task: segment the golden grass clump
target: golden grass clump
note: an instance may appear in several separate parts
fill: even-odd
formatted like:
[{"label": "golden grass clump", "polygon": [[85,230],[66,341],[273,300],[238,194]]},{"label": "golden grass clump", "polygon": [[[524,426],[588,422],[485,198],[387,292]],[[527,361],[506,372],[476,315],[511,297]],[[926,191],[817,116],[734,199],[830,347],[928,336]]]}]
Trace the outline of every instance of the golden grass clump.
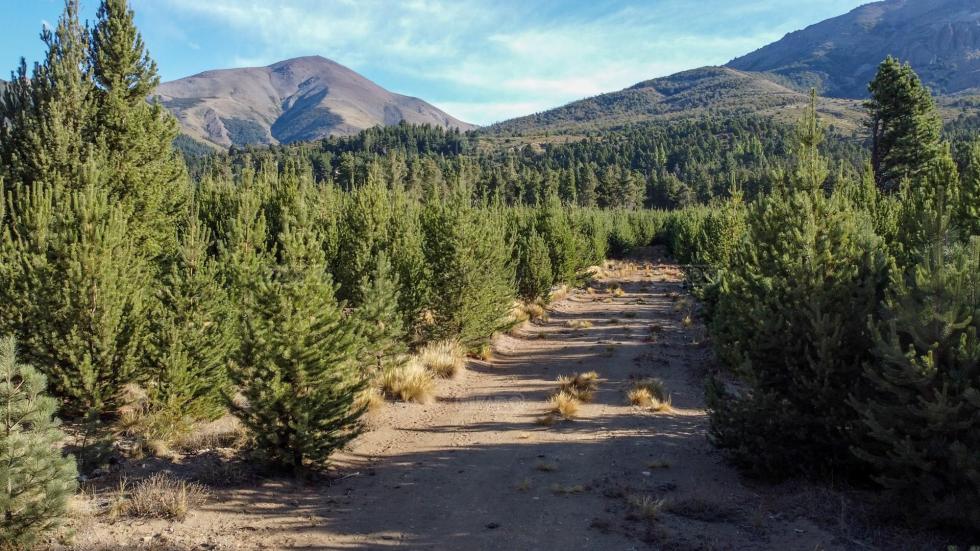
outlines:
[{"label": "golden grass clump", "polygon": [[633,405],[656,412],[671,411],[671,400],[669,395],[666,391],[664,384],[660,379],[652,378],[636,381],[627,394],[628,401]]},{"label": "golden grass clump", "polygon": [[177,439],[174,443],[174,447],[180,451],[187,453],[192,453],[208,449],[223,448],[237,448],[245,443],[247,436],[247,431],[238,418],[232,415],[226,415],[215,420],[196,424],[188,432]]},{"label": "golden grass clump", "polygon": [[590,371],[585,373],[559,376],[557,380],[559,390],[559,394],[564,393],[568,394],[581,402],[590,402],[594,394],[597,390],[600,381],[598,373],[594,371]]},{"label": "golden grass clump", "polygon": [[425,404],[431,401],[433,397],[435,384],[432,373],[417,359],[413,358],[403,365],[387,369],[381,374],[377,383],[382,393],[389,398]]},{"label": "golden grass clump", "polygon": [[549,413],[559,416],[565,419],[573,419],[578,412],[581,402],[573,395],[562,390],[550,398],[549,405]]},{"label": "golden grass clump", "polygon": [[583,329],[587,329],[593,327],[593,323],[591,321],[578,319],[572,319],[574,320],[569,320],[566,324],[569,328],[579,330]]},{"label": "golden grass clump", "polygon": [[550,291],[548,298],[548,302],[557,302],[562,300],[567,297],[571,290],[569,286],[565,284],[561,284]]},{"label": "golden grass clump", "polygon": [[688,328],[692,326],[694,322],[692,315],[689,313],[682,319],[682,323],[683,327]]},{"label": "golden grass clump", "polygon": [[436,376],[444,378],[452,378],[460,374],[465,366],[465,359],[466,351],[459,342],[450,340],[428,344],[419,351],[418,358],[422,365]]},{"label": "golden grass clump", "polygon": [[352,407],[356,410],[363,410],[367,412],[372,412],[381,409],[385,403],[383,391],[376,386],[372,385],[363,389],[356,397]]},{"label": "golden grass clump", "polygon": [[477,357],[484,362],[488,362],[492,361],[493,357],[493,346],[489,343],[484,343],[480,348],[477,354]]},{"label": "golden grass clump", "polygon": [[[146,518],[161,518],[179,520],[183,520],[190,509],[201,505],[208,499],[209,493],[202,485],[177,479],[166,473],[157,473],[140,482],[129,492],[125,495],[125,499],[120,502],[120,511],[127,516]],[[121,485],[121,490],[125,490],[125,485]]]}]

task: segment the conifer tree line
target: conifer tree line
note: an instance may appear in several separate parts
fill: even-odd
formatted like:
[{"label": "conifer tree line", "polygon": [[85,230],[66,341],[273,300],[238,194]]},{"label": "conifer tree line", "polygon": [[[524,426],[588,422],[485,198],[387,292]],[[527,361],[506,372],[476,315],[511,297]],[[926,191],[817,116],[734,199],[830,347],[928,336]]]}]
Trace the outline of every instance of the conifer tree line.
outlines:
[{"label": "conifer tree line", "polygon": [[724,372],[709,382],[710,440],[746,471],[764,476],[804,475],[874,481],[887,492],[894,514],[921,522],[975,530],[980,524],[980,274],[978,142],[969,143],[966,163],[957,164],[939,131],[939,118],[932,99],[910,67],[891,58],[884,61],[870,87],[868,127],[875,147],[863,176],[832,180],[831,162],[821,151],[826,132],[818,119],[814,101],[797,129],[790,169],[773,174],[778,183],[771,193],[746,203],[739,192],[711,207],[674,212],[665,225],[667,241],[677,256],[698,266],[691,274]]}]

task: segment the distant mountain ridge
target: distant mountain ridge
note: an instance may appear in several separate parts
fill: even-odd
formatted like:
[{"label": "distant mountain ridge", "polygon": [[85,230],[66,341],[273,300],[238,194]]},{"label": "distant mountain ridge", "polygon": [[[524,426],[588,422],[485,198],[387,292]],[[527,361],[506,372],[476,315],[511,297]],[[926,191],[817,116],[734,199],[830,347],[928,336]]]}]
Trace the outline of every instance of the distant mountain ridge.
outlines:
[{"label": "distant mountain ridge", "polygon": [[[576,101],[551,110],[498,123],[479,131],[486,134],[508,134],[534,131],[600,130],[640,122],[700,117],[712,114],[764,115],[793,121],[809,101],[808,94],[788,87],[763,74],[745,72],[725,67],[704,67],[638,83],[626,89]],[[852,101],[821,98],[818,106],[822,115],[842,130],[856,130],[861,107]]]},{"label": "distant mountain ridge", "polygon": [[818,23],[720,67],[704,67],[638,83],[628,88],[581,100],[540,113],[504,121],[480,130],[483,135],[530,135],[547,132],[576,133],[620,127],[629,123],[722,115],[761,115],[788,122],[797,120],[812,87],[821,93],[818,108],[823,119],[844,134],[861,133],[864,114],[862,101],[867,95],[867,87],[881,61],[890,54],[910,63],[936,94],[958,94],[938,99],[946,119],[978,111],[969,95],[980,93],[980,0],[888,0],[864,5],[844,15]]},{"label": "distant mountain ridge", "polygon": [[867,94],[867,83],[872,79],[880,61],[890,55],[909,62],[935,94],[949,94],[980,87],[980,3],[976,0],[886,0],[861,6],[846,14],[824,21],[787,35],[783,39],[732,61],[726,65],[737,70],[772,73],[801,88],[815,87],[824,95],[847,98],[864,98]]},{"label": "distant mountain ridge", "polygon": [[349,135],[374,126],[396,124],[402,121],[468,130],[475,127],[447,114],[423,100],[390,92],[346,67],[318,55],[287,60],[263,67],[209,71],[160,85],[156,93],[158,98],[180,121],[183,132],[193,138],[224,147],[232,145],[287,143],[319,139],[331,135]]}]

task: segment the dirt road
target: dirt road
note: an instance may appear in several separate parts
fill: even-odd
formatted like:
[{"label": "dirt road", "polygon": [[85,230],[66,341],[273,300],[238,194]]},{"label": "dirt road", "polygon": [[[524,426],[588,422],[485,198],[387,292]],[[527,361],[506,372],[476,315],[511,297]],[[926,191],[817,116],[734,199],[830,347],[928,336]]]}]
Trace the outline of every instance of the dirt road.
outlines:
[{"label": "dirt road", "polygon": [[[688,316],[693,305],[684,294],[680,269],[656,259],[620,264],[586,290],[578,290],[551,306],[549,319],[522,327],[498,339],[492,362],[471,362],[461,379],[440,383],[437,401],[429,405],[391,403],[369,420],[369,430],[335,459],[330,483],[265,482],[249,487],[217,491],[213,499],[180,523],[137,521],[98,526],[78,541],[125,541],[147,547],[231,549],[687,549],[826,549],[861,548],[807,519],[811,497],[772,491],[743,480],[707,442],[702,380],[711,356],[703,328]],[[539,423],[559,375],[595,370],[603,378],[593,401],[582,406],[576,418],[546,426]],[[671,395],[674,411],[655,414],[627,404],[625,395],[634,378],[660,377]]]}]

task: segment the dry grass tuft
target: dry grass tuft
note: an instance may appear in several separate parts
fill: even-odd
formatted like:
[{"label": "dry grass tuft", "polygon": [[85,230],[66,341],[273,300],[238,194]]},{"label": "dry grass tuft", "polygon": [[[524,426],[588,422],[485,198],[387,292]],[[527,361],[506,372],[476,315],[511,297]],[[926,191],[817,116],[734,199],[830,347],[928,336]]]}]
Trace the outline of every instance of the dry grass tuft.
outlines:
[{"label": "dry grass tuft", "polygon": [[658,412],[670,411],[672,410],[670,397],[665,388],[664,384],[660,379],[652,378],[649,378],[636,381],[627,393],[628,400],[632,405]]},{"label": "dry grass tuft", "polygon": [[385,402],[383,391],[376,386],[368,386],[358,394],[354,401],[353,406],[354,410],[361,409],[368,412],[377,411],[383,407]]},{"label": "dry grass tuft", "polygon": [[433,398],[435,383],[431,372],[416,359],[412,359],[399,367],[386,369],[379,378],[378,384],[382,393],[389,398],[424,404],[430,402]]},{"label": "dry grass tuft", "polygon": [[565,324],[570,328],[577,330],[586,329],[593,327],[593,322],[586,320],[574,319],[575,320],[570,320]]},{"label": "dry grass tuft", "polygon": [[523,309],[528,319],[532,321],[540,320],[544,321],[548,321],[548,315],[545,308],[542,304],[535,302],[530,303],[526,303],[523,305]]},{"label": "dry grass tuft", "polygon": [[627,497],[627,503],[635,512],[636,517],[650,521],[654,521],[658,519],[662,512],[666,503],[663,499],[656,499],[647,495],[631,495]]},{"label": "dry grass tuft", "polygon": [[558,302],[567,297],[571,290],[570,286],[563,284],[558,286],[551,290],[548,297],[548,302]]},{"label": "dry grass tuft", "polygon": [[418,354],[418,358],[422,365],[438,377],[451,378],[460,374],[465,366],[465,349],[458,341],[449,340],[429,344],[422,348]]},{"label": "dry grass tuft", "polygon": [[553,395],[549,402],[549,413],[560,416],[565,419],[572,419],[578,412],[581,403],[576,397],[569,393],[563,391]]},{"label": "dry grass tuft", "polygon": [[201,485],[177,479],[166,473],[158,473],[138,483],[126,496],[121,506],[121,512],[128,516],[144,518],[161,518],[179,520],[183,520],[190,509],[199,506],[205,502],[209,496],[207,490]]},{"label": "dry grass tuft", "polygon": [[583,485],[577,485],[565,486],[558,484],[553,484],[550,488],[551,492],[557,495],[567,495],[584,493],[586,490]]},{"label": "dry grass tuft", "polygon": [[515,490],[522,492],[526,492],[530,490],[532,486],[530,479],[526,478],[519,482],[515,486]]},{"label": "dry grass tuft", "polygon": [[559,393],[565,393],[582,402],[591,402],[594,394],[597,390],[600,381],[598,373],[594,371],[584,373],[568,375],[558,377],[557,381],[559,389]]},{"label": "dry grass tuft", "polygon": [[682,323],[683,327],[688,328],[692,326],[694,322],[692,315],[689,313],[682,319]]},{"label": "dry grass tuft", "polygon": [[671,463],[667,460],[662,459],[650,462],[647,466],[650,469],[666,469],[671,467]]},{"label": "dry grass tuft", "polygon": [[477,357],[484,362],[488,362],[492,361],[493,357],[493,346],[489,343],[484,343],[480,348],[477,354]]},{"label": "dry grass tuft", "polygon": [[620,285],[615,285],[610,287],[608,291],[614,297],[620,298],[625,296],[627,294]]},{"label": "dry grass tuft", "polygon": [[197,424],[189,431],[174,442],[175,449],[187,453],[193,453],[208,449],[225,448],[237,448],[242,446],[247,438],[247,431],[238,418],[232,415],[226,415],[213,421]]}]

